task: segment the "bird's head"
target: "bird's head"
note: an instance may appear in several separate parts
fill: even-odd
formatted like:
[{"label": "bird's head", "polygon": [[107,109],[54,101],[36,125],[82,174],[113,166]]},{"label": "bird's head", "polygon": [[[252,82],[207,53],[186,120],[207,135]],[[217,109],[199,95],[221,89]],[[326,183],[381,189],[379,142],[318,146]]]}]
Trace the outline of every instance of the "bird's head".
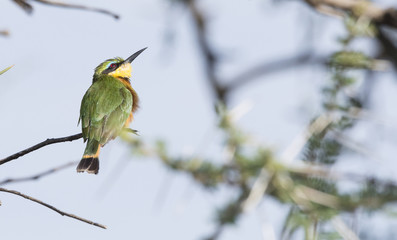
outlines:
[{"label": "bird's head", "polygon": [[131,69],[132,71],[131,63],[137,56],[143,52],[146,48],[144,48],[140,50],[133,54],[125,60],[119,57],[109,59],[105,61],[96,67],[94,75],[94,81],[99,77],[104,75],[108,75],[112,76],[116,78],[119,78],[127,80],[131,77]]}]

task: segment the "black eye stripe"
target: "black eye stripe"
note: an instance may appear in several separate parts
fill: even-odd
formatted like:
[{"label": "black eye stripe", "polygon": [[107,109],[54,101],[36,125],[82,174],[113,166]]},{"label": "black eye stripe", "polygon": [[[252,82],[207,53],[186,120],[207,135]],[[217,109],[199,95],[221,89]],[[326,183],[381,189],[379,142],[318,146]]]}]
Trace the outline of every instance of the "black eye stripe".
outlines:
[{"label": "black eye stripe", "polygon": [[103,74],[107,74],[116,70],[119,66],[119,64],[117,63],[111,63],[106,69],[102,71]]}]

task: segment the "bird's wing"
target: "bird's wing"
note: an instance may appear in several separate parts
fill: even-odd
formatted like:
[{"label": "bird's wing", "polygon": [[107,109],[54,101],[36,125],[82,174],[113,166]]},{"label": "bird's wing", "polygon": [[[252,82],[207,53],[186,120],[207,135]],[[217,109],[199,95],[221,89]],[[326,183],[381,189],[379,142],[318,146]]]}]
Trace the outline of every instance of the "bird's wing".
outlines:
[{"label": "bird's wing", "polygon": [[116,137],[123,127],[132,109],[132,95],[124,85],[116,79],[108,79],[95,82],[87,91],[82,100],[80,112],[80,117],[82,124],[82,130],[84,139],[94,139],[100,142],[101,146],[105,144],[110,140]]}]

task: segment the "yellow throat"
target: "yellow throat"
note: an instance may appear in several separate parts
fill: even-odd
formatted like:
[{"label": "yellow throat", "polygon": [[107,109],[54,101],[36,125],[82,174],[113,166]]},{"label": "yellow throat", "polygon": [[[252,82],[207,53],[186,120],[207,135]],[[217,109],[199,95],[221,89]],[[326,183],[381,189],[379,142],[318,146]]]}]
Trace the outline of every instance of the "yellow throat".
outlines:
[{"label": "yellow throat", "polygon": [[127,62],[123,64],[114,71],[108,74],[116,78],[128,79],[132,76],[131,75],[132,68],[130,63]]}]

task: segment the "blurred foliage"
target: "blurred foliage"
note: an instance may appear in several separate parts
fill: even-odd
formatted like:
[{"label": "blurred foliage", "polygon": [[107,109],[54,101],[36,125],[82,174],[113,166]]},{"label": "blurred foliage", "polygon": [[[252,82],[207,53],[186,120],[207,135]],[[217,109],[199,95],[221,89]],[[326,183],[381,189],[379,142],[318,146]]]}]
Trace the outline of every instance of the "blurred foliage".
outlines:
[{"label": "blurred foliage", "polygon": [[[248,136],[235,125],[232,115],[221,105],[218,109],[219,119],[219,127],[225,134],[224,149],[232,149],[232,158],[229,162],[216,164],[214,160],[195,157],[184,158],[172,156],[168,153],[166,143],[160,141],[153,145],[146,143],[139,137],[131,136],[127,139],[135,153],[146,156],[157,157],[169,168],[176,172],[188,174],[193,180],[206,189],[214,192],[221,186],[225,186],[235,190],[236,197],[225,202],[223,206],[215,211],[216,231],[204,239],[216,239],[225,225],[236,224],[243,211],[243,203],[248,197],[255,181],[263,168],[271,176],[265,197],[270,197],[291,208],[290,212],[285,221],[282,235],[284,239],[289,239],[302,228],[306,239],[342,239],[340,233],[330,227],[333,219],[343,214],[354,214],[356,210],[378,211],[388,204],[397,201],[397,186],[393,183],[360,176],[345,176],[340,180],[357,180],[358,190],[346,192],[339,189],[338,180],[329,176],[330,167],[342,156],[344,146],[332,137],[332,131],[344,131],[355,126],[353,121],[342,118],[332,123],[320,133],[312,135],[302,152],[302,160],[307,163],[303,168],[295,169],[282,164],[275,156],[273,152],[263,146],[253,145]],[[311,172],[311,166],[328,166],[326,172]],[[345,111],[347,105],[342,108],[324,109],[328,111]],[[332,77],[331,82],[337,81]]]},{"label": "blurred foliage", "polygon": [[[152,146],[135,137],[128,139],[134,152],[146,156],[154,156],[160,158],[165,166],[177,172],[188,174],[199,185],[211,191],[215,191],[221,186],[225,186],[235,190],[236,197],[225,202],[223,206],[215,211],[216,230],[205,239],[217,239],[221,233],[224,226],[238,223],[238,219],[245,212],[243,207],[263,170],[269,177],[264,197],[273,198],[291,209],[285,220],[281,239],[290,239],[303,233],[305,239],[343,239],[344,232],[339,228],[335,227],[334,219],[354,214],[357,210],[372,211],[379,211],[388,204],[393,203],[397,200],[397,188],[396,184],[362,176],[348,176],[332,177],[331,167],[341,159],[346,151],[343,140],[345,135],[355,126],[357,120],[350,116],[352,112],[358,111],[363,108],[362,100],[358,96],[348,93],[350,89],[357,89],[357,81],[356,72],[377,70],[378,60],[361,51],[352,49],[351,44],[355,39],[365,37],[374,37],[378,31],[371,22],[352,16],[346,16],[345,21],[347,36],[340,39],[341,49],[330,56],[328,62],[328,68],[331,76],[322,89],[323,97],[323,114],[331,117],[333,121],[322,130],[311,134],[301,152],[301,158],[303,167],[295,168],[283,163],[271,149],[259,144],[254,144],[250,136],[239,128],[233,118],[230,110],[223,104],[217,105],[217,113],[219,118],[218,129],[223,132],[224,140],[223,147],[232,157],[226,161],[218,161],[196,157],[178,157],[172,156],[167,152],[167,143],[159,141]],[[346,191],[340,188],[340,181],[352,181],[356,188],[352,191]],[[193,1],[181,1],[185,4]],[[318,168],[322,171],[312,171]],[[316,117],[309,125],[314,123]]]},{"label": "blurred foliage", "polygon": [[[273,199],[290,209],[285,219],[281,235],[283,239],[299,238],[303,234],[305,239],[343,239],[344,231],[337,227],[337,219],[350,217],[358,210],[366,212],[380,212],[387,206],[397,201],[397,184],[370,177],[351,174],[333,174],[332,167],[344,157],[347,149],[344,143],[349,140],[345,138],[356,125],[357,121],[351,114],[361,111],[364,105],[362,99],[355,93],[358,88],[357,72],[366,72],[383,69],[382,62],[364,51],[367,49],[353,49],[352,42],[359,38],[375,38],[380,30],[366,14],[368,5],[366,1],[360,1],[364,4],[343,13],[346,35],[339,40],[340,48],[328,57],[327,66],[330,76],[322,87],[322,112],[307,125],[311,126],[322,116],[328,116],[333,120],[323,129],[310,133],[299,155],[293,159],[298,165],[287,163],[272,150],[261,144],[255,143],[249,135],[239,128],[223,96],[228,94],[229,88],[219,84],[215,71],[218,58],[209,45],[206,34],[207,20],[201,9],[195,5],[196,0],[169,0],[176,4],[181,4],[194,18],[198,42],[201,47],[208,77],[221,103],[217,105],[216,112],[218,116],[218,128],[225,138],[221,147],[228,153],[228,158],[221,161],[194,156],[188,157],[170,154],[166,142],[160,140],[153,143],[146,142],[140,137],[127,134],[122,136],[130,145],[131,149],[135,155],[158,158],[168,168],[177,173],[182,173],[189,176],[206,191],[218,191],[220,187],[230,188],[235,195],[214,211],[215,231],[205,239],[217,239],[226,225],[237,224],[257,183],[262,186],[265,192],[259,197]],[[27,12],[32,12],[32,6],[25,0],[13,0]],[[354,188],[346,190],[340,187],[345,180],[354,183]],[[90,10],[118,16],[102,10],[73,5],[74,8]],[[315,4],[322,1],[305,1],[310,5],[320,10]],[[337,9],[333,6],[322,10]],[[0,72],[1,74],[10,69],[10,67]]]},{"label": "blurred foliage", "polygon": [[[335,68],[339,68],[358,69],[371,69],[374,64],[373,62],[374,60],[364,54],[365,53],[350,51],[341,51],[336,53],[331,57],[331,61],[330,64]],[[349,82],[342,82],[345,84],[349,84],[354,83],[351,81],[347,81]]]}]

